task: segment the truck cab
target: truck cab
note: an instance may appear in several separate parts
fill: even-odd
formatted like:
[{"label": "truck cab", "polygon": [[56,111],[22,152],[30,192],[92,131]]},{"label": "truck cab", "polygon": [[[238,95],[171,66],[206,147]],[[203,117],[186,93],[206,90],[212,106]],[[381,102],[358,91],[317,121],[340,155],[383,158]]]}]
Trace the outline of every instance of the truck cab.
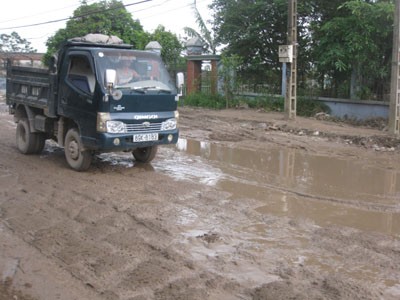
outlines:
[{"label": "truck cab", "polygon": [[[159,54],[153,52],[134,50],[127,44],[94,43],[86,41],[69,41],[61,49],[44,85],[43,71],[37,72],[14,68],[8,68],[6,99],[17,123],[17,145],[21,152],[26,153],[40,152],[43,148],[41,140],[48,138],[56,140],[59,145],[64,147],[66,160],[73,169],[80,171],[88,169],[94,154],[100,152],[131,151],[136,161],[148,163],[155,157],[159,145],[176,143],[179,136],[177,103],[178,97],[176,88]],[[37,76],[40,72],[40,83]]]}]

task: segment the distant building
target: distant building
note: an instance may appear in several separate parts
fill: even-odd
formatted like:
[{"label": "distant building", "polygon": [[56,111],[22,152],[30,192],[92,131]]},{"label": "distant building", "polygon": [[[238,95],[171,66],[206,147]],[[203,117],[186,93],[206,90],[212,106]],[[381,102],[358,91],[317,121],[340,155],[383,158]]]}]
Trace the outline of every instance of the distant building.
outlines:
[{"label": "distant building", "polygon": [[24,53],[18,52],[20,53],[12,52],[1,52],[0,55],[0,76],[5,76],[7,64],[7,60],[10,59],[13,63],[15,65],[25,66],[38,67],[44,67],[42,61],[42,59],[44,55],[44,53]]}]

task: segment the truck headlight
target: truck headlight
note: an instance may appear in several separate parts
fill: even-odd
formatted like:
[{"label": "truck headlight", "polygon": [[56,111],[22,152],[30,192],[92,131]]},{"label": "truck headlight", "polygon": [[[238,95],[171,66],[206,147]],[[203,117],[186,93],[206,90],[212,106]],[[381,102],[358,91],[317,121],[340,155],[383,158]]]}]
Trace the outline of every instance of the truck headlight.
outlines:
[{"label": "truck headlight", "polygon": [[163,122],[162,123],[161,130],[163,131],[167,130],[171,130],[176,129],[177,125],[177,120],[174,118],[170,119],[169,119]]},{"label": "truck headlight", "polygon": [[98,112],[97,117],[97,131],[100,132],[107,132],[107,127],[106,123],[111,119],[110,114],[111,113]]},{"label": "truck headlight", "polygon": [[126,131],[126,127],[124,123],[120,121],[107,121],[106,124],[107,132],[110,133],[125,133]]},{"label": "truck headlight", "polygon": [[110,113],[99,112],[97,115],[97,130],[98,132],[109,133],[125,133],[126,131],[126,127],[124,123],[120,121],[115,121],[111,120],[111,118]]}]

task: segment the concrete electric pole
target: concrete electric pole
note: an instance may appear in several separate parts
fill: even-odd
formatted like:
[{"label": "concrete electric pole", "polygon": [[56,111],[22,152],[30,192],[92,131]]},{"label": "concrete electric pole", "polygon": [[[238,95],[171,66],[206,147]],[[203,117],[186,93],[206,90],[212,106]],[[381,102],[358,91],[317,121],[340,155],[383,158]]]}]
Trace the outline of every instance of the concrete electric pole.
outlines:
[{"label": "concrete electric pole", "polygon": [[289,51],[292,51],[291,56],[291,62],[288,63],[287,78],[287,89],[285,99],[285,112],[286,118],[293,120],[296,118],[297,94],[297,0],[288,0],[288,37],[287,41],[289,46]]},{"label": "concrete electric pole", "polygon": [[391,134],[398,135],[400,134],[400,70],[399,66],[400,60],[399,58],[400,54],[400,42],[399,44],[400,36],[400,28],[399,24],[400,20],[400,0],[395,0],[395,15],[394,22],[393,43],[392,62],[391,85],[390,105],[389,118],[389,131]]}]

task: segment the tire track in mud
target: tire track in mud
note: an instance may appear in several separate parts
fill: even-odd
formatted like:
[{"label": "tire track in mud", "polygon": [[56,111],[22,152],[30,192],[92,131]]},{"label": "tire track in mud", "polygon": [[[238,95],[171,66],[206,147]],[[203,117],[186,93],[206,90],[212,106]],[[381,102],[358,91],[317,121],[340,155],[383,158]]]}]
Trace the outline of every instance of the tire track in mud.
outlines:
[{"label": "tire track in mud", "polygon": [[[101,299],[129,299],[134,296],[153,297],[153,292],[161,297],[170,294],[176,295],[194,292],[193,299],[203,299],[207,293],[204,287],[199,287],[198,273],[204,273],[200,282],[211,280],[215,276],[204,271],[192,262],[190,258],[185,258],[171,247],[172,233],[163,223],[164,218],[175,213],[172,204],[161,206],[159,202],[177,199],[171,188],[172,181],[166,185],[164,176],[159,177],[153,172],[122,168],[116,173],[112,172],[98,173],[96,169],[84,175],[68,170],[56,170],[59,166],[47,169],[51,161],[36,168],[31,168],[22,176],[18,183],[19,189],[10,194],[7,201],[0,206],[3,213],[2,219],[13,232],[44,255],[59,264],[84,286],[96,292]],[[167,288],[172,281],[178,288],[181,284],[193,286],[186,291]],[[158,211],[159,218],[154,219],[154,211],[148,211],[152,207]],[[34,176],[37,172],[41,174],[40,178]],[[118,190],[114,187],[118,181]],[[136,183],[132,187],[132,180]],[[152,181],[148,182],[149,175]]]},{"label": "tire track in mud", "polygon": [[[355,240],[342,229],[324,231],[313,222],[298,216],[277,216],[257,212],[260,201],[245,192],[236,198],[212,181],[194,182],[163,175],[157,167],[152,170],[96,161],[87,173],[78,173],[68,169],[60,152],[48,153],[41,157],[20,155],[11,147],[0,147],[0,164],[18,177],[16,188],[0,185],[6,191],[5,202],[0,203],[0,218],[10,226],[16,236],[42,253],[42,258],[50,261],[75,278],[82,288],[92,291],[95,296],[89,299],[125,300],[158,299],[247,299],[309,299],[377,299],[385,287],[386,279],[398,278],[399,271],[395,269],[385,270],[391,257],[397,262],[399,256],[394,238],[385,236],[380,239],[368,238],[370,234],[354,230]],[[14,132],[2,131],[2,143],[13,146]],[[251,169],[228,166],[238,170],[237,177],[244,181]],[[163,154],[182,155],[166,149],[161,151],[160,164],[164,163]],[[374,279],[362,273],[363,269],[369,271],[375,268]],[[271,194],[272,187],[265,187],[262,192]],[[262,181],[267,179],[259,172],[254,172]],[[348,271],[354,268],[359,272],[358,277]],[[223,169],[218,162],[211,162],[215,168]],[[235,176],[218,179],[235,181]],[[385,247],[371,247],[375,241]],[[351,249],[345,250],[350,241]],[[370,260],[374,262],[373,266],[368,265]],[[362,257],[365,252],[369,257]]]}]

